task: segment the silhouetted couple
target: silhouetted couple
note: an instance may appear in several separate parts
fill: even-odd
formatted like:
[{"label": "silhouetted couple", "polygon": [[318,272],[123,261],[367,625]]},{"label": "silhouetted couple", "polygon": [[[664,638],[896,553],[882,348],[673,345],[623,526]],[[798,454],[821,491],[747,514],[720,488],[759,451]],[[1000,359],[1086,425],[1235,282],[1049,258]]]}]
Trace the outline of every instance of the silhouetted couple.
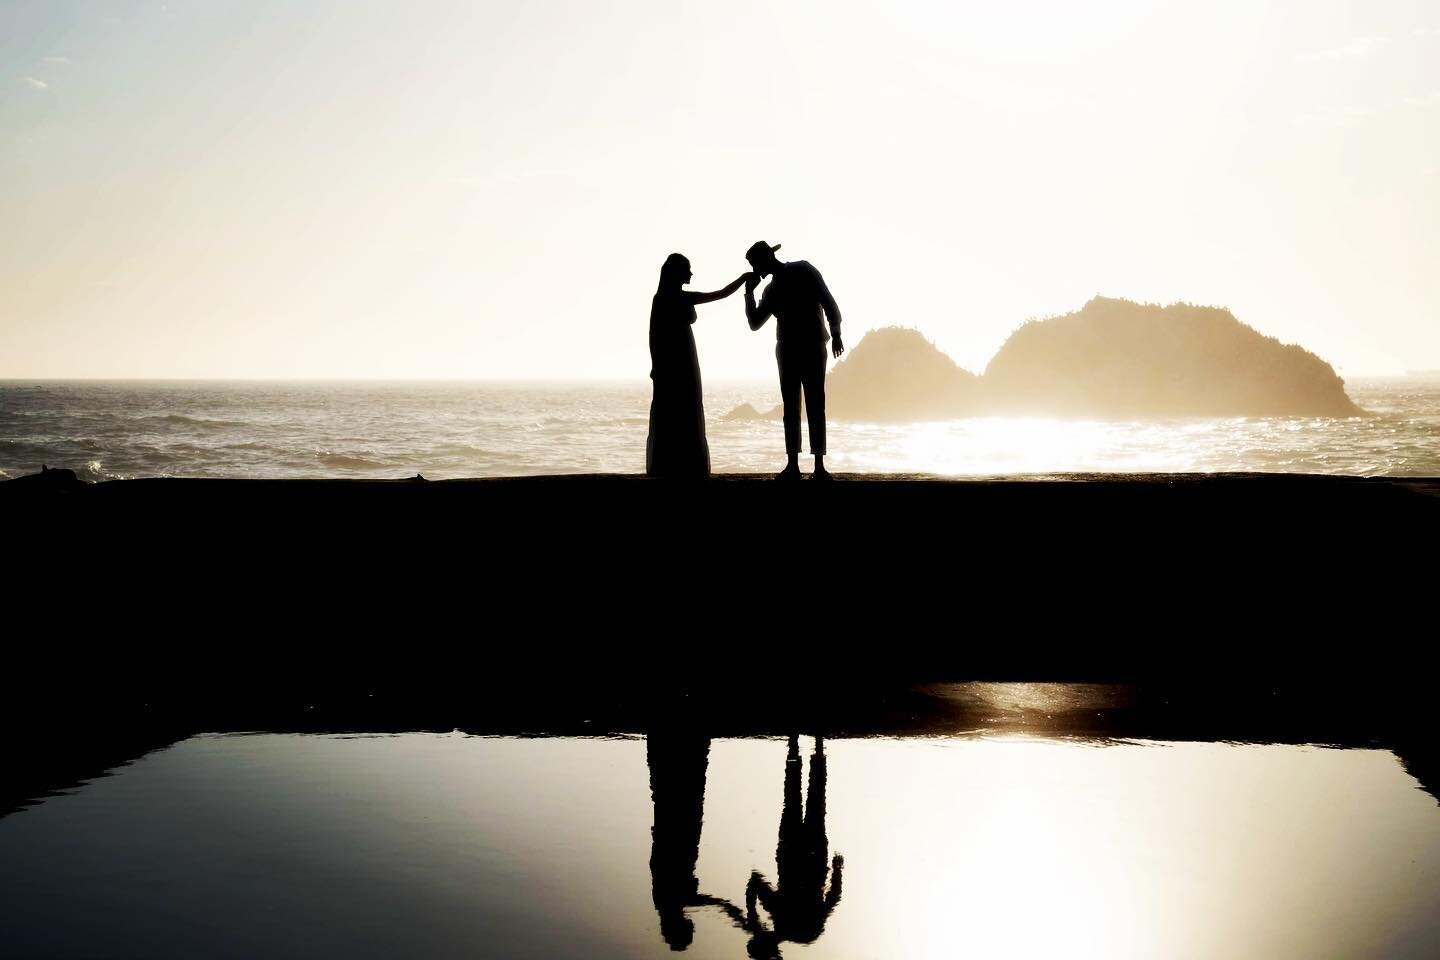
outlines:
[{"label": "silhouetted couple", "polygon": [[[659,918],[662,937],[673,950],[685,950],[693,940],[694,924],[684,912],[689,907],[716,906],[751,937],[746,948],[753,958],[779,958],[782,942],[811,943],[819,937],[841,897],[843,857],[829,858],[825,822],[826,764],[822,739],[817,736],[810,766],[808,789],[802,806],[802,763],[797,736],[790,736],[785,767],[784,796],[776,854],[777,876],[774,887],[757,871],[753,871],[746,886],[744,911],[725,899],[701,893],[696,871],[701,836],[709,738],[696,733],[657,731],[646,738],[654,813],[651,860],[652,896]],[[768,926],[760,910],[769,915]]]},{"label": "silhouetted couple", "polygon": [[[653,389],[645,472],[653,477],[704,478],[711,472],[698,357],[691,325],[697,320],[695,306],[723,299],[745,287],[746,319],[752,331],[759,330],[772,315],[776,320],[776,351],[783,406],[784,431],[788,463],[778,480],[800,479],[800,399],[803,392],[816,479],[830,479],[822,461],[826,452],[824,384],[828,352],[837,359],[844,353],[840,312],[819,271],[806,261],[782,262],[774,254],[779,247],[757,241],[745,254],[752,269],[718,291],[704,293],[683,289],[692,277],[690,262],[682,254],[671,254],[662,265],[659,284],[652,305],[649,333]],[[757,303],[754,293],[762,278],[772,277]]]}]

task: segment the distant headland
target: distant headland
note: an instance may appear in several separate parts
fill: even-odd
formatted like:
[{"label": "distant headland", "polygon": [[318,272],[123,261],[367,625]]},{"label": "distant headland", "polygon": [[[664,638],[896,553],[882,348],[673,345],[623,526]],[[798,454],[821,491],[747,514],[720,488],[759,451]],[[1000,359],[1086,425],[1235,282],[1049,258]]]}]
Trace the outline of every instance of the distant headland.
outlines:
[{"label": "distant headland", "polygon": [[[1284,344],[1238,321],[1228,310],[1180,303],[1163,306],[1097,296],[1073,313],[1025,323],[1011,335],[980,376],[961,368],[917,331],[893,326],[869,332],[831,373],[827,386],[827,406],[835,418],[887,422],[953,418],[974,415],[1013,414],[1115,418],[1170,416],[1276,416],[1351,417],[1365,414],[1346,394],[1343,381],[1327,362],[1299,346]],[[726,415],[728,419],[771,418],[779,412],[762,413],[744,403]]]}]

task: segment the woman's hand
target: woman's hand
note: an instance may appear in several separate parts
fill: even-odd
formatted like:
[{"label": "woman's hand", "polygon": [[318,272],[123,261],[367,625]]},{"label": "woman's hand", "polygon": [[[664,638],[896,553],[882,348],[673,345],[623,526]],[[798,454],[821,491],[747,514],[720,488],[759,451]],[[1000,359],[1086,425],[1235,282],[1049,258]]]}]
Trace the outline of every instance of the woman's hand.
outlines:
[{"label": "woman's hand", "polygon": [[720,290],[706,293],[681,290],[684,301],[692,305],[704,304],[725,298],[735,293],[743,283],[748,283],[748,278],[752,274],[743,274]]}]

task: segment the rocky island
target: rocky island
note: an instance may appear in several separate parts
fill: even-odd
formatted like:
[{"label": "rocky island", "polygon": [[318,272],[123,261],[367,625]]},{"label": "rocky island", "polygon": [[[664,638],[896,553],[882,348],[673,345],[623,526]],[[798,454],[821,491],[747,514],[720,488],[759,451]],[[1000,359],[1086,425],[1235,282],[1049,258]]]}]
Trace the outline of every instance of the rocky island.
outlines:
[{"label": "rocky island", "polygon": [[[1181,416],[1257,416],[1351,417],[1365,414],[1346,394],[1343,382],[1328,363],[1300,346],[1281,343],[1240,322],[1228,310],[1180,303],[1164,306],[1096,296],[1076,312],[1024,324],[1009,337],[981,376],[965,371],[917,331],[893,326],[869,332],[831,372],[827,382],[828,413],[836,419],[882,422],[949,419],[971,415],[1008,414],[1126,418]],[[727,414],[728,419],[779,418],[778,408],[763,414],[746,403]]]},{"label": "rocky island", "polygon": [[1298,345],[1283,344],[1238,321],[1227,309],[1180,304],[1159,306],[1097,296],[1075,313],[1025,324],[1013,333],[987,367],[983,379],[986,406],[993,411],[1114,417],[1181,416],[1282,416],[1349,417],[1364,413],[1347,396],[1343,382],[1328,363]]}]

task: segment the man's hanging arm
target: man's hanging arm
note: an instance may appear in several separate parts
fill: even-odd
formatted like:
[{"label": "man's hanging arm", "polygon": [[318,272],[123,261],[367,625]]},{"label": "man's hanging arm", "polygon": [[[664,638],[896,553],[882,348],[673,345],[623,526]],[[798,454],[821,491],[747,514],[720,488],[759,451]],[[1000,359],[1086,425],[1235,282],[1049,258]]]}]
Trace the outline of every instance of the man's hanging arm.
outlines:
[{"label": "man's hanging arm", "polygon": [[832,354],[837,359],[843,355],[845,349],[841,335],[841,315],[840,310],[833,296],[830,292],[822,276],[816,271],[815,276],[818,286],[819,298],[830,330]]},{"label": "man's hanging arm", "polygon": [[844,860],[842,855],[836,854],[832,861],[829,888],[823,900],[824,908],[824,915],[828,917],[840,900],[842,893],[842,875]]}]

